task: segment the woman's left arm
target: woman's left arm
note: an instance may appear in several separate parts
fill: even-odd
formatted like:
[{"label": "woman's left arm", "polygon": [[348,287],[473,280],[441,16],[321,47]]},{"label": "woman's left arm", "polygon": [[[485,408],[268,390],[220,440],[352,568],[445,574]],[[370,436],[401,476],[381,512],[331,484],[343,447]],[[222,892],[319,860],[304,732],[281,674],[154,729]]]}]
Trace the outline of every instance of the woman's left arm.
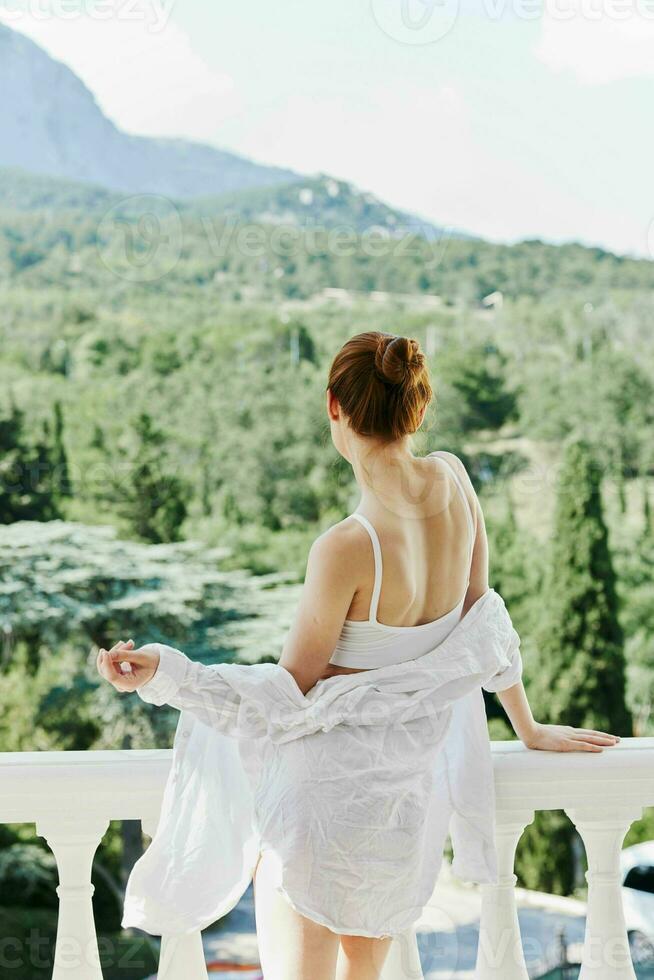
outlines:
[{"label": "woman's left arm", "polygon": [[100,650],[97,659],[97,668],[102,677],[121,693],[137,693],[145,702],[159,706],[166,704],[181,711],[187,710],[204,723],[220,730],[228,730],[233,719],[238,699],[219,672],[204,664],[191,660],[181,651],[157,642],[135,650],[131,640],[126,643],[119,642],[110,651]]},{"label": "woman's left arm", "polygon": [[562,752],[577,751],[601,752],[605,747],[611,747],[621,740],[617,735],[601,731],[564,725],[539,723],[535,721],[521,680],[508,688],[496,691],[501,703],[508,716],[514,730],[523,743],[527,748]]}]

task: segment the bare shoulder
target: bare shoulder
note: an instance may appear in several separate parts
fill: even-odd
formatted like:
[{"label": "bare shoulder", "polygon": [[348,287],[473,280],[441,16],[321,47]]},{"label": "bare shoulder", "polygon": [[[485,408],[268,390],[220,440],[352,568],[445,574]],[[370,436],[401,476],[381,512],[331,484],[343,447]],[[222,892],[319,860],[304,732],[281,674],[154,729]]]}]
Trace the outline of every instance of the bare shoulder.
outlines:
[{"label": "bare shoulder", "polygon": [[318,561],[329,566],[337,566],[342,575],[344,569],[356,573],[361,562],[362,544],[366,533],[357,520],[349,517],[330,527],[319,535],[312,544],[309,555],[309,562]]},{"label": "bare shoulder", "polygon": [[443,450],[439,450],[437,455],[443,458],[452,466],[459,477],[465,479],[466,484],[472,485],[470,478],[464,464],[460,458],[453,453]]},{"label": "bare shoulder", "polygon": [[450,465],[461,481],[464,490],[474,514],[477,512],[479,507],[477,495],[469,475],[465,466],[461,459],[453,453],[439,449],[438,455],[447,460]]}]

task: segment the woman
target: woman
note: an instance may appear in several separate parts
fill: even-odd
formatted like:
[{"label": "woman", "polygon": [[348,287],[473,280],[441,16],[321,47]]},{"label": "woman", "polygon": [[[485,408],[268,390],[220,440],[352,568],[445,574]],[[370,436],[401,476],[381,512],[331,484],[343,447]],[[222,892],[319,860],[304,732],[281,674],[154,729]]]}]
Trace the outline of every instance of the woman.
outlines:
[{"label": "woman", "polygon": [[[231,889],[220,909],[234,905],[253,872],[258,939],[265,980],[378,980],[393,939],[415,922],[435,884],[448,825],[456,842],[454,869],[473,880],[494,880],[492,772],[481,689],[496,690],[518,737],[531,749],[598,752],[619,740],[605,732],[535,722],[520,679],[519,641],[498,594],[489,589],[487,539],[480,504],[462,462],[450,453],[435,452],[423,458],[412,455],[410,438],[419,428],[432,395],[425,359],[416,340],[371,331],[351,338],[336,355],[329,375],[326,404],[334,447],[351,464],[361,495],[355,512],[319,536],[310,550],[301,600],[278,665],[204,667],[157,643],[134,651],[131,641],[98,654],[98,670],[120,691],[136,691],[147,701],[172,704],[201,723],[193,730],[181,721],[175,749],[180,762],[172,778],[167,813],[135,879],[128,923],[152,928],[164,913],[142,913],[148,894],[175,876],[166,863],[179,847],[187,847],[175,884],[187,874],[190,906],[193,883],[201,890],[202,865],[192,849],[175,829],[198,820],[197,807],[225,808],[229,745],[239,742],[229,798],[249,830],[239,838],[236,822],[199,840],[205,864],[225,860],[226,844],[211,858],[211,837],[230,841],[230,855],[243,851],[238,868],[219,866]],[[192,796],[214,778],[218,758],[223,769],[213,804],[181,803],[180,778]],[[192,735],[196,740],[192,764],[181,739]],[[211,731],[226,739],[207,751]],[[207,904],[194,922],[211,921]],[[253,799],[240,776],[247,771]],[[200,758],[210,756],[199,780]],[[182,776],[194,766],[195,779]]]}]

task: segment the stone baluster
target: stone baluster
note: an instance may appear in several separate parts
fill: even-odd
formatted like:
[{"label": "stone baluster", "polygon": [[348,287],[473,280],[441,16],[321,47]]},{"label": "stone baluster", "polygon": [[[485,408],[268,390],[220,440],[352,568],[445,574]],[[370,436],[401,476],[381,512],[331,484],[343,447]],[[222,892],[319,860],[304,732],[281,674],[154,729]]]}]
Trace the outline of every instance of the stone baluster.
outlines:
[{"label": "stone baluster", "polygon": [[498,884],[481,884],[482,902],[478,952],[474,980],[529,980],[523,952],[515,898],[515,886],[517,879],[513,870],[517,844],[525,828],[534,818],[533,810],[500,811],[496,815],[496,840],[498,860]]},{"label": "stone baluster", "polygon": [[158,980],[208,980],[208,976],[200,931],[192,934],[168,936],[162,937],[159,967],[157,975]]},{"label": "stone baluster", "polygon": [[620,854],[624,838],[631,824],[642,816],[642,808],[633,806],[602,806],[599,802],[595,807],[565,809],[577,829],[585,845],[588,864],[586,875],[588,886],[586,929],[579,980],[636,980],[629,949],[621,892]]},{"label": "stone baluster", "polygon": [[156,832],[160,817],[159,811],[152,811],[141,816],[141,825],[143,833],[152,839]]},{"label": "stone baluster", "polygon": [[55,857],[59,876],[57,891],[59,899],[59,911],[54,966],[52,980],[102,980],[92,903],[93,887],[91,883],[91,873],[94,854],[109,824],[109,819],[91,816],[55,814],[37,821],[37,834],[45,838]]}]

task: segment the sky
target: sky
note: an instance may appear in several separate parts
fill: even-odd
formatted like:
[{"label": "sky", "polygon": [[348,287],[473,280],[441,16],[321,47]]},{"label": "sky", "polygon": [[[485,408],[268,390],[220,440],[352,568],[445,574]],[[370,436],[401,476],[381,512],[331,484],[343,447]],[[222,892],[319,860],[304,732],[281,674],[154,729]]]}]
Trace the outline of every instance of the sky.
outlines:
[{"label": "sky", "polygon": [[296,0],[226,2],[222,0],[0,0],[0,20],[33,38],[52,55],[68,64],[93,91],[101,108],[121,128],[136,133],[187,137],[307,174],[328,173],[431,221],[500,242],[536,238],[557,242],[574,240],[628,254],[654,257],[654,0],[325,0],[321,3]]}]

